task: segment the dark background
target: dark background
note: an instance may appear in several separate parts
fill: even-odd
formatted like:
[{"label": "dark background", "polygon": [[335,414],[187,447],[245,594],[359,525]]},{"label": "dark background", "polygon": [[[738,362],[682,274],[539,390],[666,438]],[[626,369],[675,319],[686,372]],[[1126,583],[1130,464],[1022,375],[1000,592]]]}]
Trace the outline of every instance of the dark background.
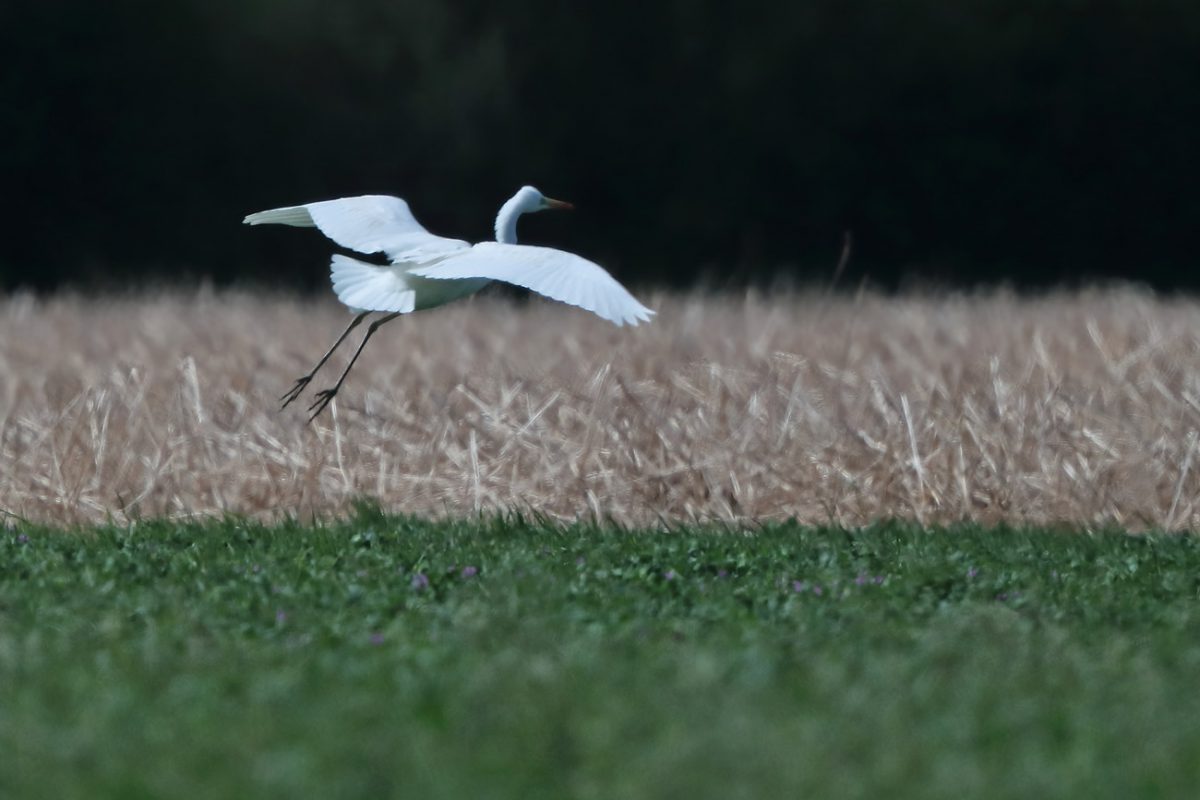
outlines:
[{"label": "dark background", "polygon": [[361,193],[401,194],[432,232],[472,239],[489,238],[496,207],[524,182],[577,204],[575,215],[542,215],[522,222],[522,240],[561,246],[594,258],[633,283],[736,285],[781,274],[827,283],[848,229],[856,244],[843,283],[1074,283],[1120,276],[1178,289],[1195,287],[1200,115],[1200,2],[962,0],[747,2],[404,2],[400,0],[146,0],[41,0],[0,5],[0,178],[6,209],[1,215],[0,286],[121,285],[206,277],[294,287],[324,286],[329,247],[315,233],[243,227],[242,216],[264,208]]}]

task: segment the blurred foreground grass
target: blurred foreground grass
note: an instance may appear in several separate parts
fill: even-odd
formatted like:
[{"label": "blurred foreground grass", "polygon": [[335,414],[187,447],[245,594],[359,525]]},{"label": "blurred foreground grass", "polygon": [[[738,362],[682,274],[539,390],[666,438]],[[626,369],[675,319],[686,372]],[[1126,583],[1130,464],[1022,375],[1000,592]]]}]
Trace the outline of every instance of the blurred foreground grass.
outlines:
[{"label": "blurred foreground grass", "polygon": [[1200,778],[1200,539],[963,527],[936,531],[886,523],[856,532],[772,524],[751,535],[707,528],[648,533],[503,520],[431,523],[360,510],[353,519],[327,526],[157,522],[73,531],[16,527],[0,534],[0,797],[485,797],[489,798],[1190,796]]}]

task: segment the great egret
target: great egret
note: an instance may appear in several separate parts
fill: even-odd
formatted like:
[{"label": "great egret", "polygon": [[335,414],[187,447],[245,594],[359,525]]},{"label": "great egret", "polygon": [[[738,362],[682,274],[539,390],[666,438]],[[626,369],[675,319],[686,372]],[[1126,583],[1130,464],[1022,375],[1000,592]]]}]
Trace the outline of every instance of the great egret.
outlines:
[{"label": "great egret", "polygon": [[475,293],[493,280],[515,284],[560,301],[586,309],[619,326],[647,321],[656,313],[641,304],[601,266],[573,254],[552,248],[516,244],[516,226],[519,215],[550,209],[572,209],[572,204],[546,197],[533,186],[524,186],[502,205],[495,222],[496,241],[476,244],[432,235],[416,221],[403,198],[375,195],[337,199],[269,210],[247,215],[243,223],[316,227],[337,244],[364,254],[384,253],[391,262],[390,266],[371,264],[339,254],[332,257],[331,278],[337,298],[357,314],[316,366],[281,397],[283,408],[296,399],[350,332],[372,312],[386,312],[372,323],[351,360],[333,387],[319,392],[309,409],[314,420],[336,395],[368,340],[381,326],[399,315],[438,306]]}]

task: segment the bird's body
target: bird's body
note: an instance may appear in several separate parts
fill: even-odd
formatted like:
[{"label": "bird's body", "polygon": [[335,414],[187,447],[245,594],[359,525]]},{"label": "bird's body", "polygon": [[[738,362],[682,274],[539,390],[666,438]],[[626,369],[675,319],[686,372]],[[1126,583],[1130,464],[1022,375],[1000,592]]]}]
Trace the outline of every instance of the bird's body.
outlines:
[{"label": "bird's body", "polygon": [[368,263],[343,255],[334,255],[331,265],[331,279],[335,292],[341,301],[354,311],[387,311],[405,313],[431,309],[474,294],[493,281],[485,278],[446,279],[440,280],[425,278],[412,273],[409,266],[404,264],[384,266]]},{"label": "bird's body", "polygon": [[475,293],[494,280],[515,284],[557,300],[589,310],[619,326],[647,321],[655,313],[641,304],[599,265],[562,250],[516,244],[516,220],[523,214],[553,208],[571,208],[570,204],[548,198],[532,187],[526,185],[503,205],[495,221],[496,241],[475,244],[431,234],[416,221],[404,200],[396,197],[372,195],[317,202],[255,213],[244,218],[246,224],[280,224],[298,227],[315,227],[339,245],[366,254],[384,253],[392,264],[377,265],[339,254],[332,258],[331,278],[337,298],[358,315],[321,361],[284,396],[285,406],[296,398],[345,337],[371,312],[386,312],[386,316],[375,321],[335,388],[322,392],[314,407],[316,416],[336,393],[362,347],[378,327],[398,315],[436,307]]}]

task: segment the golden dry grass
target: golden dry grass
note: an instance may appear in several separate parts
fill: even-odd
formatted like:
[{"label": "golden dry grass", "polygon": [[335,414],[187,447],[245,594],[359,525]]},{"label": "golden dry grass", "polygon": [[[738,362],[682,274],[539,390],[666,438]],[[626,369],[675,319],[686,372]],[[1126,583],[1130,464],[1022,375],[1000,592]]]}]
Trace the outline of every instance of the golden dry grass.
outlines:
[{"label": "golden dry grass", "polygon": [[[1021,298],[1008,294],[836,297],[809,294],[651,297],[660,315],[650,327],[619,330],[576,310],[538,301],[519,306],[486,297],[397,321],[380,330],[330,413],[310,427],[300,405],[278,412],[276,399],[325,349],[349,318],[334,302],[234,292],[108,298],[15,296],[0,300],[0,508],[29,519],[57,523],[144,516],[238,513],[264,517],[337,513],[356,497],[372,496],[390,510],[435,516],[520,507],[567,519],[598,515],[629,523],[702,518],[743,521],[786,518],[853,525],[888,516],[942,522],[966,519],[1195,528],[1200,507],[1200,465],[1194,462],[1200,419],[1200,302],[1116,289]],[[349,347],[312,385],[328,386],[349,354]]]}]

